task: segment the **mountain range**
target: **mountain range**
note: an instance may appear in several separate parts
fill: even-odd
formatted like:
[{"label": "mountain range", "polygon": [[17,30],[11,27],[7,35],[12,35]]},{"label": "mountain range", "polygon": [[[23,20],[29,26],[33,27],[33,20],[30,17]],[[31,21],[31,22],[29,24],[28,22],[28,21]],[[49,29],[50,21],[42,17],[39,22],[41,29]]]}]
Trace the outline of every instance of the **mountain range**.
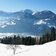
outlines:
[{"label": "mountain range", "polygon": [[45,32],[50,30],[51,27],[55,27],[56,29],[56,14],[51,11],[47,10],[41,11],[37,11],[35,12],[29,9],[25,9],[27,10],[23,10],[16,12],[8,12],[0,11],[0,33],[22,33],[32,35],[41,35],[45,33]]}]

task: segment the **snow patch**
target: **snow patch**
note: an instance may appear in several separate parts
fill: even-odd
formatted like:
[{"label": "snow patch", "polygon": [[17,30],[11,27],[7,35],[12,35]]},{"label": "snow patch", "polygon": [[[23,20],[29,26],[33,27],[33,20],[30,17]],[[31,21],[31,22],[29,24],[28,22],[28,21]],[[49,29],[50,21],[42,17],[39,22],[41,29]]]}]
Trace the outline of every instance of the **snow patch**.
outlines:
[{"label": "snow patch", "polygon": [[34,15],[35,15],[37,11],[35,11],[31,14]]},{"label": "snow patch", "polygon": [[2,25],[3,26],[0,26],[2,28],[4,28],[8,25]]},{"label": "snow patch", "polygon": [[12,21],[11,20],[11,25],[16,25],[16,23]]},{"label": "snow patch", "polygon": [[49,23],[48,22],[48,27],[51,27],[49,28],[54,27],[56,30],[56,25],[52,25]]},{"label": "snow patch", "polygon": [[49,27],[54,27],[56,30],[56,26],[54,25],[49,25]]},{"label": "snow patch", "polygon": [[44,20],[46,20],[47,21],[51,19],[49,18],[48,18]]},{"label": "snow patch", "polygon": [[45,24],[47,23],[43,20],[40,20],[35,23],[33,24],[36,25],[36,24],[39,25]]},{"label": "snow patch", "polygon": [[13,21],[0,21],[0,28],[4,28],[8,26],[9,25],[15,25],[17,24]]}]

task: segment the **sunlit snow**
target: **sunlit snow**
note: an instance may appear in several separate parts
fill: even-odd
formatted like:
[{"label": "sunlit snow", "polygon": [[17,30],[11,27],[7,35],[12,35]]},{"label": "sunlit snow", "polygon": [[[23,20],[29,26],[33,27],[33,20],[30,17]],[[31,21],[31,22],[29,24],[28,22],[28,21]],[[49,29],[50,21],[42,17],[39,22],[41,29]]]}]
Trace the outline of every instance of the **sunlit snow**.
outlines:
[{"label": "sunlit snow", "polygon": [[33,24],[36,25],[36,24],[39,25],[45,24],[47,23],[43,20],[40,20],[35,23]]},{"label": "sunlit snow", "polygon": [[16,50],[16,51],[15,55],[13,54],[13,50],[12,49],[8,49],[8,46],[10,45],[0,44],[0,56],[51,56],[56,56],[56,41],[55,41],[41,45],[28,46],[23,45],[19,45],[22,49],[19,48],[19,46]]}]

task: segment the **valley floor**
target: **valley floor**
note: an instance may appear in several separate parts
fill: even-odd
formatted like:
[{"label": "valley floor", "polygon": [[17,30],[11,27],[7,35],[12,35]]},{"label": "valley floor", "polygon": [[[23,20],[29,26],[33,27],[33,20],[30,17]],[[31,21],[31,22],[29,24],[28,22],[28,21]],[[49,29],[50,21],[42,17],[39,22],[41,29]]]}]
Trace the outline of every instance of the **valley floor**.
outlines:
[{"label": "valley floor", "polygon": [[13,49],[9,48],[8,50],[8,48],[10,45],[1,44],[0,42],[0,56],[56,56],[56,41],[53,41],[42,45],[38,45],[30,46],[20,45],[17,47],[15,55],[13,53]]}]

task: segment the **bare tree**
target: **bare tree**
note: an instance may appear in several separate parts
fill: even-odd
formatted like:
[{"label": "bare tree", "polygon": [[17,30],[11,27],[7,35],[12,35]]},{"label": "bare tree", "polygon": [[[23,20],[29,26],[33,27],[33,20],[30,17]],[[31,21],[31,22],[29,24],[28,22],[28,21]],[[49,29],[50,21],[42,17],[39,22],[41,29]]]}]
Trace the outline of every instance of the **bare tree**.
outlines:
[{"label": "bare tree", "polygon": [[13,51],[14,56],[16,53],[16,49],[18,48],[23,49],[18,45],[9,45],[8,44],[7,49],[12,49]]}]

